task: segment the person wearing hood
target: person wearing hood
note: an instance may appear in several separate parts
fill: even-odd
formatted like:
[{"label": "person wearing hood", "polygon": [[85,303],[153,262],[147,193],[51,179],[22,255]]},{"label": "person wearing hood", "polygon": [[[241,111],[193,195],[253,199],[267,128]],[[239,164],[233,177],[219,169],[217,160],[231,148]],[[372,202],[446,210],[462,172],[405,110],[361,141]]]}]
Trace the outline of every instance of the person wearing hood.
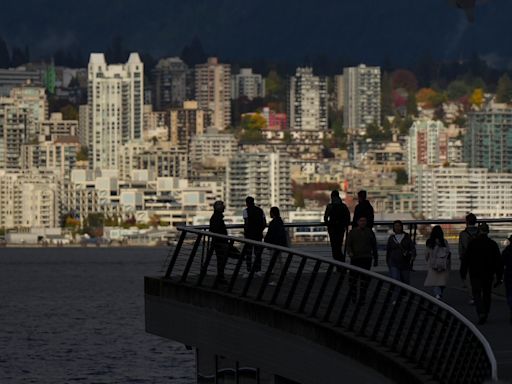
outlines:
[{"label": "person wearing hood", "polygon": [[331,193],[331,201],[327,206],[324,215],[324,222],[327,227],[333,258],[339,261],[345,262],[345,256],[342,250],[345,233],[350,223],[350,213],[346,205],[341,200],[338,190],[333,190]]},{"label": "person wearing hood", "polygon": [[460,266],[459,272],[464,288],[467,287],[470,297],[469,303],[473,305],[474,301],[471,292],[470,285],[466,284],[467,274],[468,274],[467,253],[468,246],[471,240],[477,237],[478,233],[477,220],[476,216],[472,213],[469,213],[466,217],[466,228],[460,232],[459,237],[458,252],[459,250]]}]

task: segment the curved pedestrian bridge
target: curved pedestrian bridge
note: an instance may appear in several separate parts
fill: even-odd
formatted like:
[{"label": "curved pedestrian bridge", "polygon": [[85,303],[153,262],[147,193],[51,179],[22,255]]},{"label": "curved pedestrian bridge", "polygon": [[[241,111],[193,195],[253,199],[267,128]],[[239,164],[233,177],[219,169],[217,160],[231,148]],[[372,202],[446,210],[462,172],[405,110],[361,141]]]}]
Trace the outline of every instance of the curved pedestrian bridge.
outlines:
[{"label": "curved pedestrian bridge", "polygon": [[[380,274],[360,269],[321,255],[244,239],[239,236],[224,236],[208,232],[205,227],[182,227],[180,237],[169,260],[165,276],[145,277],[146,331],[197,348],[198,383],[386,383],[481,383],[498,379],[497,363],[490,344],[472,322],[448,305],[411,286],[407,286]],[[212,239],[220,239],[245,254],[252,247],[262,250],[262,272],[246,271],[244,258],[231,251],[225,269],[225,281],[217,279],[217,261]]]}]

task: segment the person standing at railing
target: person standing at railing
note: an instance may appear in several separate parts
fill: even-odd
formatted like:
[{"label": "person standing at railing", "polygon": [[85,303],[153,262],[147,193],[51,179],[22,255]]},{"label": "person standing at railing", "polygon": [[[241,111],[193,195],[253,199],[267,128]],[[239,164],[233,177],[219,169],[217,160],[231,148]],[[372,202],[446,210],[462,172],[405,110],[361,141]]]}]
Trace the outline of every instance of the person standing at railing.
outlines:
[{"label": "person standing at railing", "polygon": [[[368,270],[370,270],[372,265],[372,259],[375,267],[378,265],[378,254],[376,237],[373,230],[367,227],[367,219],[361,216],[358,221],[358,226],[350,231],[347,238],[347,252],[350,257],[350,261],[351,265]],[[349,294],[353,302],[357,302],[357,286],[359,282],[359,304],[364,304],[369,281],[369,277],[353,271],[350,274],[349,285],[350,283]]]},{"label": "person standing at railing", "polygon": [[485,324],[490,311],[492,288],[494,276],[496,276],[496,286],[501,284],[503,275],[503,266],[502,257],[497,243],[488,237],[489,231],[489,227],[486,223],[482,223],[479,228],[479,233],[477,237],[469,242],[466,256],[467,258],[469,275],[474,299],[479,320],[477,324]]},{"label": "person standing at railing", "polygon": [[350,213],[346,205],[343,203],[337,190],[333,190],[331,193],[331,202],[327,206],[324,215],[324,223],[326,224],[329,236],[332,253],[332,257],[336,260],[345,262],[345,256],[343,253],[343,240],[347,229],[350,223]]},{"label": "person standing at railing", "polygon": [[365,217],[367,221],[367,227],[372,229],[374,224],[374,210],[372,205],[367,199],[367,192],[364,190],[362,190],[357,193],[358,199],[358,203],[355,208],[354,213],[352,225],[353,228],[357,228],[359,219],[362,217]]},{"label": "person standing at railing", "polygon": [[389,270],[390,277],[406,284],[410,284],[410,273],[412,261],[416,255],[415,245],[410,236],[404,232],[402,221],[396,220],[393,224],[394,235],[391,235],[388,239],[386,250],[386,260]]},{"label": "person standing at railing", "polygon": [[460,262],[460,269],[459,271],[461,279],[463,283],[463,287],[468,289],[470,297],[469,303],[472,304],[475,302],[471,293],[471,289],[470,284],[466,283],[468,271],[467,255],[466,257],[469,242],[473,239],[477,237],[478,233],[477,221],[477,217],[473,213],[469,213],[466,217],[466,228],[460,232],[459,237],[459,241],[458,246]]},{"label": "person standing at railing", "polygon": [[[266,219],[263,210],[255,204],[254,198],[249,195],[246,199],[246,207],[243,211],[244,227],[244,236],[248,239],[261,242],[263,238],[263,232],[266,227]],[[258,246],[253,246],[249,244],[245,244],[242,253],[246,258],[247,271],[250,272],[253,268],[256,273],[261,272],[261,259],[263,248]],[[254,266],[252,261],[253,248],[255,253]]]},{"label": "person standing at railing", "polygon": [[444,237],[444,233],[441,226],[437,225],[432,228],[430,236],[426,243],[426,260],[428,264],[428,271],[424,286],[433,288],[433,294],[437,299],[441,300],[446,286],[449,280],[451,257],[450,247]]},{"label": "person standing at railing", "polygon": [[[212,239],[212,245],[216,255],[217,263],[217,281],[220,283],[225,283],[227,282],[224,275],[224,271],[227,260],[229,249],[229,243],[227,239],[223,239],[214,237]],[[216,201],[213,206],[214,210],[209,223],[209,232],[215,233],[227,236],[228,232],[224,221],[224,217],[223,213],[225,209],[224,201]]]},{"label": "person standing at railing", "polygon": [[[270,216],[272,220],[269,222],[267,232],[264,239],[264,242],[271,244],[285,247],[289,246],[288,241],[288,236],[285,228],[284,223],[280,215],[280,211],[278,207],[271,207],[270,212]],[[275,261],[273,272],[278,273],[282,267],[282,264],[280,256],[280,251],[273,251],[272,257]]]},{"label": "person standing at railing", "polygon": [[510,313],[510,322],[512,325],[512,235],[508,237],[509,245],[503,250],[502,255],[504,267],[504,278],[506,293],[507,302],[509,307]]}]

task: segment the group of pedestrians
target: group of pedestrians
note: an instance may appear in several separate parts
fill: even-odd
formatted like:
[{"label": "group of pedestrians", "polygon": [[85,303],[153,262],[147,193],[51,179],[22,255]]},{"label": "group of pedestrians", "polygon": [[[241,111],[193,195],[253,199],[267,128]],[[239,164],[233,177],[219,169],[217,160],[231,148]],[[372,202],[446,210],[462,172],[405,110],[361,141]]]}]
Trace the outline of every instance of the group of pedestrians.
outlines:
[{"label": "group of pedestrians", "polygon": [[[270,244],[282,246],[288,246],[288,236],[278,207],[271,207],[270,212],[271,220],[264,238],[263,233],[267,225],[266,217],[262,209],[256,205],[253,197],[249,196],[246,199],[246,206],[242,214],[244,222],[244,237],[249,240],[259,242],[263,241]],[[211,252],[215,252],[217,263],[217,282],[220,284],[226,284],[225,273],[225,266],[229,257],[242,258],[246,264],[246,272],[242,276],[247,277],[249,273],[260,275],[261,270],[263,247],[245,242],[241,252],[230,243],[227,238],[221,237],[213,237]],[[224,214],[225,206],[223,201],[216,201],[213,206],[214,211],[210,219],[209,228],[210,232],[222,235],[227,237],[227,229],[224,220]],[[274,252],[273,257],[278,258],[279,252]]]},{"label": "group of pedestrians", "polygon": [[[498,286],[504,279],[512,324],[512,234],[509,238],[510,243],[501,254],[497,243],[489,237],[489,227],[485,222],[477,226],[477,217],[471,213],[466,216],[466,227],[459,235],[458,247],[460,262],[460,278],[468,292],[470,304],[475,304],[479,324],[484,324],[487,320],[491,305],[492,288]],[[334,190],[331,194],[331,200],[325,209],[324,220],[328,232],[333,259],[345,263],[346,256],[343,250],[344,239],[346,234],[346,253],[349,257],[351,265],[368,270],[378,265],[377,241],[372,228],[374,223],[374,211],[365,191],[360,191],[352,220],[349,209],[343,202],[338,191]],[[427,275],[423,286],[431,288],[434,297],[441,301],[450,276],[452,253],[441,226],[435,225],[426,242]],[[246,207],[243,211],[244,229],[244,237],[249,240],[283,246],[289,246],[289,239],[278,207],[272,207],[269,212],[271,218],[265,237],[262,235],[267,225],[265,214],[261,208],[256,205],[253,197],[249,196],[246,200]],[[388,239],[386,247],[386,261],[390,277],[406,284],[410,284],[412,267],[416,254],[415,242],[405,230],[402,221],[396,220],[393,224],[393,233]],[[221,236],[212,239],[212,252],[215,251],[217,262],[217,279],[219,283],[227,283],[224,274],[227,258],[232,257],[243,258],[246,263],[246,276],[250,273],[260,275],[263,247],[245,242],[241,253],[229,243],[228,239]],[[352,272],[349,281],[349,294],[353,302],[364,304],[369,278],[364,274]],[[225,207],[223,201],[216,201],[214,205],[214,212],[210,220],[210,232],[226,236],[227,232],[223,214]],[[270,260],[279,260],[279,251],[274,251]],[[338,267],[338,272],[344,272],[343,267]]]}]

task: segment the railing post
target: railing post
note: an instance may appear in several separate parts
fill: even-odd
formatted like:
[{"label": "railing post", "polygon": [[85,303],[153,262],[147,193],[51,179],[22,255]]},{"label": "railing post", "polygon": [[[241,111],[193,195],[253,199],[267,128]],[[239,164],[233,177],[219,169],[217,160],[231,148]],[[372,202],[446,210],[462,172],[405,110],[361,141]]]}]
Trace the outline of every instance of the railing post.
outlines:
[{"label": "railing post", "polygon": [[173,254],[172,258],[164,276],[165,278],[169,278],[171,274],[179,254],[187,233],[184,229],[181,233],[181,234]]},{"label": "railing post", "polygon": [[202,239],[203,235],[199,234],[198,234],[193,246],[193,247],[185,268],[181,277],[180,282],[184,283],[185,282],[193,262],[196,253]]},{"label": "railing post", "polygon": [[334,268],[333,264],[329,264],[329,266],[324,278],[322,285],[319,292],[318,292],[316,300],[312,310],[310,314],[311,317],[315,317],[320,306],[322,299],[324,295],[329,281],[333,272]]},{"label": "railing post", "polygon": [[291,263],[294,255],[290,252],[288,255],[282,270],[271,300],[269,304],[274,305],[276,302],[286,276]]},{"label": "railing post", "polygon": [[285,303],[284,308],[287,309],[289,308],[293,299],[299,281],[302,275],[303,270],[307,261],[305,257],[302,257],[297,271],[288,295],[287,299]]}]

